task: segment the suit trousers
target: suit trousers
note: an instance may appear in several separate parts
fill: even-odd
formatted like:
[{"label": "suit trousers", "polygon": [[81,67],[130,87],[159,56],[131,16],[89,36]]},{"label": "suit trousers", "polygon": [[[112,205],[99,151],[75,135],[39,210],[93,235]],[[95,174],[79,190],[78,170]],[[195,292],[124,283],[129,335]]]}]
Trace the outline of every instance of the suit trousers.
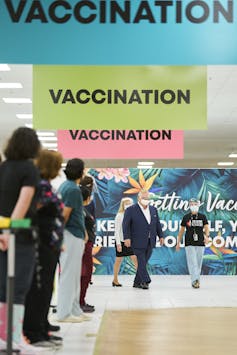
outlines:
[{"label": "suit trousers", "polygon": [[137,257],[138,266],[134,281],[135,284],[146,283],[150,283],[151,281],[150,277],[147,270],[147,263],[152,253],[152,248],[149,240],[147,247],[147,248],[133,248],[134,253]]}]

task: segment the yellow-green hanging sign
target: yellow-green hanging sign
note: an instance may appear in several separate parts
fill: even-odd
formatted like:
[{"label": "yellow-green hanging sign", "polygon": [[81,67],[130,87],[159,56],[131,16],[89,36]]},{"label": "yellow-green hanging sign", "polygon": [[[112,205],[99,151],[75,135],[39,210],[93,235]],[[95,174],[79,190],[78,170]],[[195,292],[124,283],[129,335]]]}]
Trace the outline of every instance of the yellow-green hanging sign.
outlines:
[{"label": "yellow-green hanging sign", "polygon": [[34,128],[41,129],[150,129],[201,130],[207,128],[207,108],[206,67],[201,66],[78,66],[33,66],[33,106]]}]

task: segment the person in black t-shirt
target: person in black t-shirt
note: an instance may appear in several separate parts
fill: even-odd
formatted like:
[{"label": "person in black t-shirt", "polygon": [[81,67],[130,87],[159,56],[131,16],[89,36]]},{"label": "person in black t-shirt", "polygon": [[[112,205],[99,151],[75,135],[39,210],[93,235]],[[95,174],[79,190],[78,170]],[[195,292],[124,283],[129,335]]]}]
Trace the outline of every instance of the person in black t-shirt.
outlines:
[{"label": "person in black t-shirt", "polygon": [[178,252],[180,249],[180,244],[183,234],[186,228],[185,239],[185,247],[187,262],[193,288],[200,288],[200,276],[202,264],[202,260],[204,252],[205,246],[209,241],[209,228],[207,219],[205,215],[198,212],[200,203],[197,199],[193,198],[189,200],[189,205],[191,212],[185,215],[182,220],[177,242],[176,249]]},{"label": "person in black t-shirt", "polygon": [[[31,160],[36,157],[40,149],[40,144],[36,132],[30,128],[20,127],[14,131],[10,139],[4,152],[6,159],[0,166],[0,216],[9,217],[13,220],[15,219],[30,218],[35,224],[36,206],[37,201],[36,196],[36,191],[39,180],[39,176],[38,171]],[[13,341],[22,352],[27,351],[27,344],[21,343],[22,327],[22,323],[24,312],[24,308],[25,298],[31,284],[35,263],[35,248],[32,234],[30,230],[24,230],[16,232],[15,269],[15,281],[13,313]],[[6,341],[6,287],[7,265],[7,250],[0,250],[0,321],[0,344],[4,349],[4,341]]]}]

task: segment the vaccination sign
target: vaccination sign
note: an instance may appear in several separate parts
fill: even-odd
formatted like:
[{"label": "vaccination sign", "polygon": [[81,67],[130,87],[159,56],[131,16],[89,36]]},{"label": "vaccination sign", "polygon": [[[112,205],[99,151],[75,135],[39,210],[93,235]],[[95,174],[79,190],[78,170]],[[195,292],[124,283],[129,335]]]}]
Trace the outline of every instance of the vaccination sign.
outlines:
[{"label": "vaccination sign", "polygon": [[237,26],[237,0],[211,0],[193,1],[189,0],[159,1],[150,0],[146,1],[136,0],[127,1],[121,0],[86,1],[70,0],[0,0],[0,23],[1,39],[0,62],[5,63],[30,64],[54,64],[127,65],[184,65],[237,64],[237,44],[236,40]]},{"label": "vaccination sign", "polygon": [[[208,220],[210,228],[210,242],[205,251],[202,270],[203,274],[235,275],[237,271],[237,223],[236,219],[237,207],[237,169],[148,169],[144,170],[132,169],[118,169],[91,169],[87,172],[93,177],[95,182],[94,201],[96,209],[97,225],[96,240],[93,252],[95,274],[112,274],[115,256],[114,237],[114,221],[121,199],[126,196],[131,197],[136,204],[138,191],[144,188],[154,193],[157,197],[150,203],[156,207],[160,218],[165,239],[165,246],[160,247],[158,242],[149,261],[149,273],[154,274],[188,274],[185,251],[183,246],[178,254],[175,250],[176,240],[183,215],[189,212],[188,201],[191,197],[196,197],[201,201],[200,212],[205,214]],[[130,274],[134,273],[134,267],[129,258],[124,258],[121,268],[121,274]]]},{"label": "vaccination sign", "polygon": [[75,156],[79,156],[83,159],[182,159],[184,152],[184,136],[183,131],[145,130],[75,130],[63,131],[58,131],[58,149],[63,155],[65,159],[70,159]]},{"label": "vaccination sign", "polygon": [[206,67],[200,66],[193,66],[189,67],[183,66],[44,66],[33,66],[33,123],[35,129],[62,129],[67,130],[86,129],[139,129],[144,130],[161,129],[188,130],[199,129],[207,129],[207,78]]}]

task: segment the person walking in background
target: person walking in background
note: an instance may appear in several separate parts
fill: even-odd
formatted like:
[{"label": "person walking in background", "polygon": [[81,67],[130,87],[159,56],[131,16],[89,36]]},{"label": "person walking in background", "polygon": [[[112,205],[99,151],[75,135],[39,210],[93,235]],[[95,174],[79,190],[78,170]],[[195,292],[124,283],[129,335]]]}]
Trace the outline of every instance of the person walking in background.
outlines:
[{"label": "person walking in background", "polygon": [[[56,267],[60,254],[63,237],[64,222],[63,213],[63,204],[61,200],[53,190],[50,181],[58,175],[63,159],[61,153],[44,149],[40,153],[36,161],[36,165],[40,172],[41,180],[38,187],[37,202],[37,222],[39,230],[39,235],[40,243],[38,252],[39,254],[39,271],[35,270],[31,287],[27,295],[25,305],[25,313],[23,326],[24,334],[33,346],[53,348],[62,344],[62,338],[53,336],[48,334],[49,330],[48,315],[53,289],[54,279]],[[40,286],[38,279],[40,275]]]},{"label": "person walking in background", "polygon": [[88,240],[86,244],[85,243],[85,248],[82,260],[81,284],[80,299],[80,306],[84,313],[90,313],[95,311],[95,307],[86,303],[85,299],[87,290],[90,282],[93,270],[92,250],[95,240],[95,232],[96,226],[94,217],[90,213],[86,208],[90,203],[91,191],[86,187],[81,185],[81,189],[84,209],[83,212],[85,220],[85,225],[88,236]]},{"label": "person walking in background", "polygon": [[137,258],[138,265],[133,287],[144,289],[149,289],[149,284],[151,280],[146,267],[149,259],[152,253],[152,249],[156,246],[156,240],[158,235],[159,237],[161,247],[164,242],[162,229],[160,223],[156,207],[149,206],[150,201],[149,192],[143,189],[138,195],[138,203],[135,204],[127,208],[124,215],[123,224],[124,243],[127,248],[131,246]]},{"label": "person walking in background", "polygon": [[195,198],[191,198],[189,201],[190,212],[183,217],[177,240],[176,251],[180,251],[180,243],[183,237],[184,232],[186,228],[185,239],[185,249],[189,273],[191,277],[191,284],[193,288],[200,288],[200,278],[202,263],[203,256],[205,248],[205,244],[209,244],[209,228],[207,219],[205,215],[198,212],[199,211],[200,201]]},{"label": "person walking in background", "polygon": [[118,212],[115,218],[115,240],[116,256],[114,266],[114,276],[112,284],[113,287],[120,287],[123,285],[119,283],[118,279],[118,275],[123,257],[130,256],[131,259],[136,269],[137,269],[137,259],[131,247],[126,247],[124,243],[123,231],[122,226],[124,215],[125,210],[133,204],[133,200],[130,198],[126,197],[121,200]]},{"label": "person walking in background", "polygon": [[61,194],[64,205],[65,231],[64,229],[64,250],[61,254],[60,259],[61,271],[59,279],[58,295],[57,316],[59,322],[80,322],[91,319],[83,314],[79,304],[82,260],[85,244],[85,236],[87,236],[85,229],[85,225],[83,211],[82,194],[79,186],[78,186],[83,175],[84,167],[84,162],[79,159],[75,158],[70,160],[69,160],[64,171],[66,175],[67,179],[59,188],[59,193]]},{"label": "person walking in background", "polygon": [[[0,216],[9,217],[13,220],[25,218],[31,218],[33,227],[36,223],[35,219],[36,213],[36,191],[39,181],[39,174],[31,159],[37,158],[40,148],[40,144],[36,132],[30,128],[20,127],[14,131],[10,139],[4,152],[6,159],[0,166]],[[13,338],[14,346],[25,353],[33,351],[32,347],[22,341],[22,325],[24,313],[24,307],[26,295],[30,287],[35,266],[35,248],[33,236],[31,230],[22,230],[16,233],[15,268],[15,283],[13,313]],[[6,309],[7,311],[6,296],[7,262],[7,250],[0,250],[0,257],[0,348],[6,347],[5,341],[7,336],[6,331]],[[5,249],[7,249],[7,243],[5,243]]]}]

